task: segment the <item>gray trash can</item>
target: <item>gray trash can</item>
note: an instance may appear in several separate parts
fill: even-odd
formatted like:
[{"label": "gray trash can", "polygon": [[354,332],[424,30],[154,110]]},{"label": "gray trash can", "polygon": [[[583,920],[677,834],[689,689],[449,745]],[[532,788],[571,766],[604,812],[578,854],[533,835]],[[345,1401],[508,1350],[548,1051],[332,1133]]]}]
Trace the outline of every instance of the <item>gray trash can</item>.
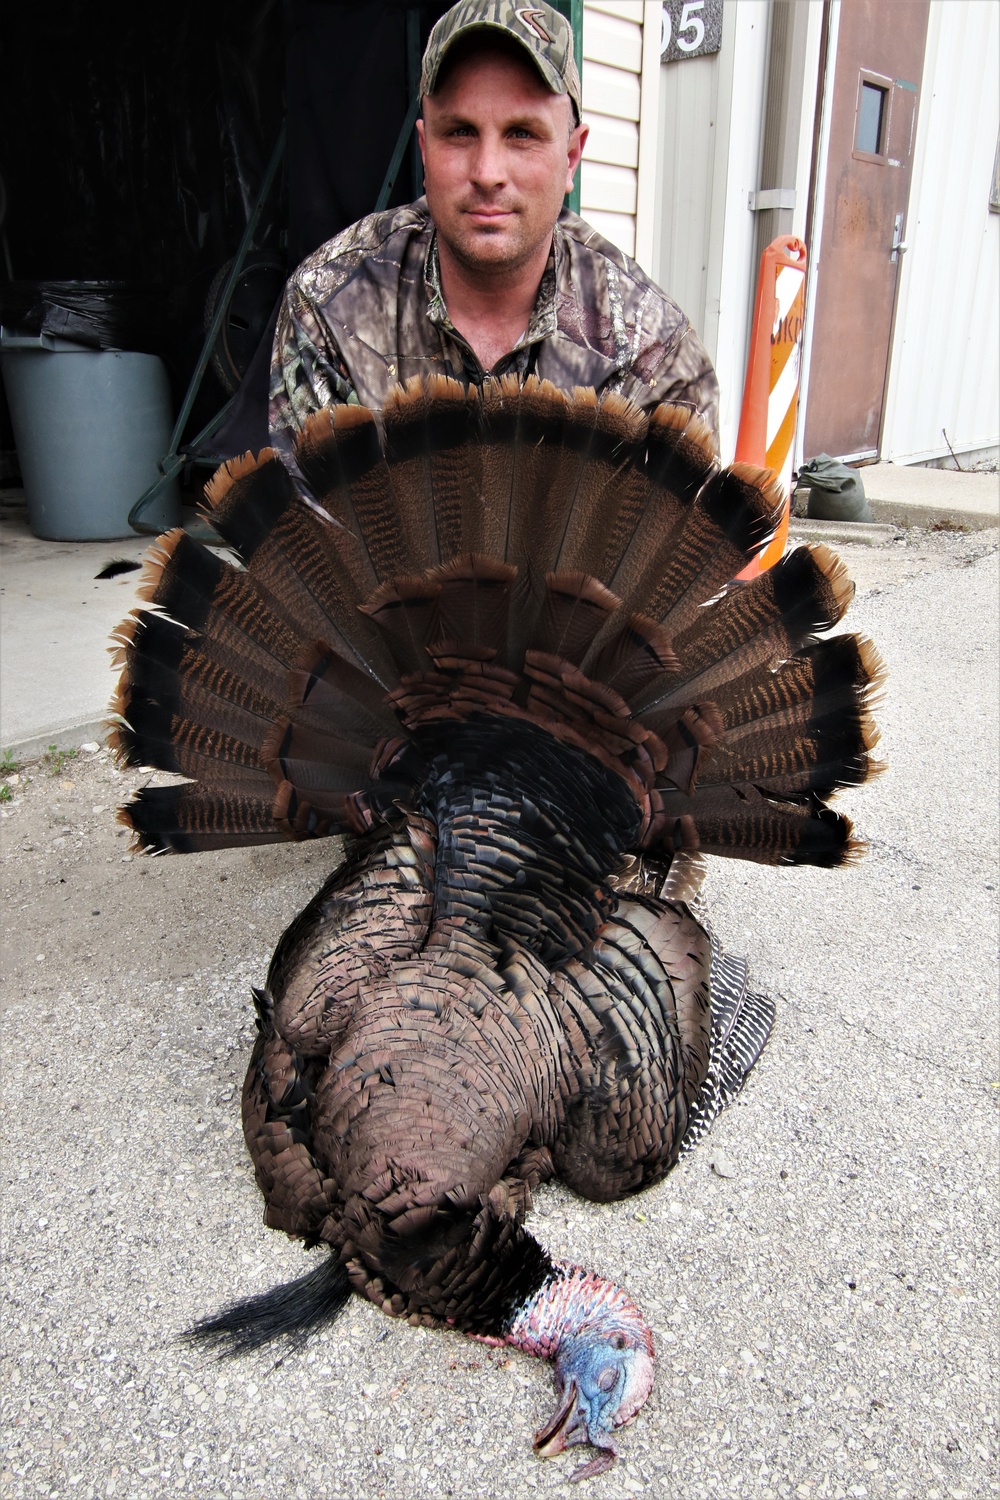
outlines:
[{"label": "gray trash can", "polygon": [[[171,437],[171,401],[167,372],[159,357],[147,353],[100,351],[46,334],[21,335],[0,329],[0,359],[24,486],[30,527],[37,537],[58,540],[106,540],[134,535],[126,519],[137,498],[159,477],[158,462],[168,451]],[[180,507],[176,485],[168,486],[143,515],[163,530],[179,523]]]}]

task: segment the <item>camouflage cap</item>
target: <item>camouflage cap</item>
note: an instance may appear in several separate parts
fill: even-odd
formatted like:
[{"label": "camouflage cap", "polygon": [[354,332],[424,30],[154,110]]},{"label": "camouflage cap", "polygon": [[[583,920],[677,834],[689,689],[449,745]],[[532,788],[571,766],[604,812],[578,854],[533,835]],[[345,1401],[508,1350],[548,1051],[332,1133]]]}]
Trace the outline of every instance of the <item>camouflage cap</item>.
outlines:
[{"label": "camouflage cap", "polygon": [[420,87],[421,97],[433,93],[445,56],[456,41],[475,32],[498,32],[524,49],[545,83],[555,94],[569,93],[579,122],[582,110],[580,77],[574,57],[572,28],[564,16],[544,0],[528,5],[512,0],[459,0],[433,27],[424,53]]}]

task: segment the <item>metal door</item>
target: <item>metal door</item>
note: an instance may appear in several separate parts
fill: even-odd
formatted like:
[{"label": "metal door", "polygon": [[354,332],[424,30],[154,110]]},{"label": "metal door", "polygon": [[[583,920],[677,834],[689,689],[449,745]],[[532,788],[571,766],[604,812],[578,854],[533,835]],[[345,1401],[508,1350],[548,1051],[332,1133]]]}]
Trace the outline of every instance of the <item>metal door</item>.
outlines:
[{"label": "metal door", "polygon": [[905,246],[907,201],[930,0],[841,0],[831,105],[829,150],[823,194],[824,205],[812,321],[812,338],[803,453],[807,459],[823,451],[842,458],[871,459],[878,456],[881,417],[889,363],[897,278]]}]

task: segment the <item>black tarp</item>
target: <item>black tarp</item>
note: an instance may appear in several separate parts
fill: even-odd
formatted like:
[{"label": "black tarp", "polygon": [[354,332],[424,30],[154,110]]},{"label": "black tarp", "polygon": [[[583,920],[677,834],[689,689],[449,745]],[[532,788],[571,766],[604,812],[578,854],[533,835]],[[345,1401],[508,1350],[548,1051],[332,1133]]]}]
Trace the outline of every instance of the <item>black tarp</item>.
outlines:
[{"label": "black tarp", "polygon": [[[448,8],[450,0],[408,6],[400,0],[287,0],[285,13],[287,142],[286,159],[288,265],[291,269],[335,233],[373,210],[410,104],[407,61],[407,12],[416,16],[418,58],[434,21]],[[277,312],[275,306],[267,331],[248,369],[230,415],[204,447],[216,456],[230,456],[265,443],[270,340]],[[388,203],[404,203],[421,193],[421,179],[412,151],[403,163]]]},{"label": "black tarp", "polygon": [[[14,6],[4,21],[5,65],[0,101],[0,166],[8,198],[4,231],[13,275],[23,287],[41,281],[121,283],[125,289],[142,288],[159,320],[144,342],[166,358],[178,404],[203,342],[206,298],[221,269],[236,251],[282,122],[287,115],[288,142],[280,181],[253,242],[281,256],[291,268],[318,244],[373,207],[407,109],[407,9],[415,12],[421,49],[432,21],[448,7],[437,0],[411,8],[402,0],[267,0],[253,7],[240,0],[183,0],[169,6],[138,6],[117,0],[55,0],[42,11]],[[221,404],[226,394],[209,375],[188,429],[195,432]],[[391,203],[413,197],[414,177],[404,164]],[[259,438],[259,411],[250,428]]]}]

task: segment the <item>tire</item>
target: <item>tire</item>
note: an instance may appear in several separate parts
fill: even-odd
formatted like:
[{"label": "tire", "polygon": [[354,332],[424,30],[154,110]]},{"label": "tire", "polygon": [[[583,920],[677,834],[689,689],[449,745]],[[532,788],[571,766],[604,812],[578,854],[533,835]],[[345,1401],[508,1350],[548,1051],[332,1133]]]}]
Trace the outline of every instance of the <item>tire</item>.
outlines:
[{"label": "tire", "polygon": [[[282,257],[273,251],[263,249],[250,251],[234,285],[211,357],[211,366],[223,389],[230,395],[236,392],[265,331],[275,304],[286,280],[286,269]],[[217,270],[206,296],[203,327],[206,334],[211,327],[233,265],[232,257]]]}]

